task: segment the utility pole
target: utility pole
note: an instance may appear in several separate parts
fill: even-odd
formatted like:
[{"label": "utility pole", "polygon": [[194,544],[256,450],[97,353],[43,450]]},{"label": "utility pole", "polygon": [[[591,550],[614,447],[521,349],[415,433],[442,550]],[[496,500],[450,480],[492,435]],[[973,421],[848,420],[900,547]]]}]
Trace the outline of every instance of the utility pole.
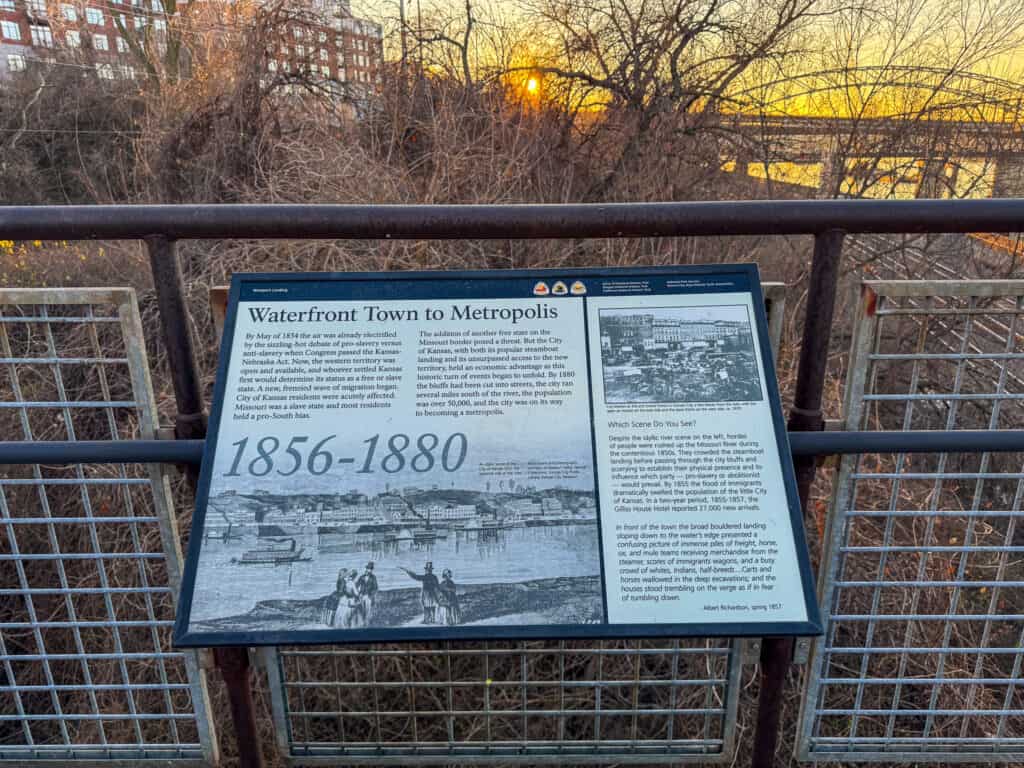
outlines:
[{"label": "utility pole", "polygon": [[401,64],[400,68],[403,80],[404,81],[406,73],[408,51],[407,36],[407,23],[405,9],[405,0],[399,0],[400,32],[401,56]]}]

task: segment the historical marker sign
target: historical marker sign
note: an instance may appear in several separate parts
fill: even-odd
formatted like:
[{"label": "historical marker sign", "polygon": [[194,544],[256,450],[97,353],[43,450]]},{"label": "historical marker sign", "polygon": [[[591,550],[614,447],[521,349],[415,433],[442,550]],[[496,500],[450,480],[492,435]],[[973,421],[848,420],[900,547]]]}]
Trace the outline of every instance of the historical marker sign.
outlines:
[{"label": "historical marker sign", "polygon": [[218,379],[176,631],[181,646],[410,639],[572,636],[815,634],[819,624],[755,266],[709,268],[388,274],[237,275],[232,283]]}]

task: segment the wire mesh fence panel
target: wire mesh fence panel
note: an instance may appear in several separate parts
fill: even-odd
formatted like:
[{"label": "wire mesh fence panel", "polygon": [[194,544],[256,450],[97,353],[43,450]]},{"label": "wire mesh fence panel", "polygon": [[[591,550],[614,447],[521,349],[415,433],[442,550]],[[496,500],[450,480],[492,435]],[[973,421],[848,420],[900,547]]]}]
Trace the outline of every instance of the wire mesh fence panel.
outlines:
[{"label": "wire mesh fence panel", "polygon": [[[827,633],[816,643],[807,682],[797,751],[804,760],[915,760],[996,762],[1024,760],[1024,690],[1019,684],[1024,656],[1024,527],[1018,525],[1024,493],[1024,456],[1016,453],[930,454],[888,453],[843,457],[826,532],[819,586]],[[855,328],[846,393],[847,428],[870,430],[1024,429],[1024,281],[904,281],[866,283]]]},{"label": "wire mesh fence panel", "polygon": [[[0,473],[0,699],[0,760],[112,761],[175,760],[198,765],[215,764],[217,756],[205,685],[194,654],[174,651],[169,644],[181,559],[168,482],[159,465],[38,465],[6,466]],[[0,289],[0,434],[4,440],[47,441],[150,439],[156,437],[156,415],[135,295],[130,289]]]},{"label": "wire mesh fence panel", "polygon": [[[458,643],[266,649],[264,654],[280,753],[294,763],[366,763],[395,761],[552,761],[570,759],[574,762],[722,762],[732,760],[742,658],[741,644],[728,639],[662,640]],[[785,285],[767,282],[764,287],[772,348],[778,350],[785,301]]]},{"label": "wire mesh fence panel", "polygon": [[313,760],[359,762],[420,759],[514,760],[569,759],[578,762],[671,761],[728,759],[731,755],[739,687],[740,660],[736,644],[729,640],[447,643],[442,645],[346,647],[285,649],[270,654],[271,674],[278,674],[274,709],[285,755],[304,765]]}]

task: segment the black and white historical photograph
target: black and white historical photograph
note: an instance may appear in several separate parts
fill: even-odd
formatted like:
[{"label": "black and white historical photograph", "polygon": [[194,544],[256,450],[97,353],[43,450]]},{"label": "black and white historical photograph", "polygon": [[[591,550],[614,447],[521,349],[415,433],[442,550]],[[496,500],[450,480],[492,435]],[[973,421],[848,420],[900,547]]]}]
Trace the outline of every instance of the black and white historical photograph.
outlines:
[{"label": "black and white historical photograph", "polygon": [[599,323],[605,402],[609,404],[660,403],[695,403],[757,401],[763,398],[749,314],[746,305],[723,306],[608,309],[599,310]]},{"label": "black and white historical photograph", "polygon": [[516,474],[528,468],[512,466],[475,489],[427,484],[388,487],[375,494],[354,490],[277,494],[265,491],[222,488],[209,496],[199,568],[203,589],[195,594],[190,627],[192,631],[296,630],[593,623],[603,621],[596,500],[592,491],[545,483],[543,488]]}]

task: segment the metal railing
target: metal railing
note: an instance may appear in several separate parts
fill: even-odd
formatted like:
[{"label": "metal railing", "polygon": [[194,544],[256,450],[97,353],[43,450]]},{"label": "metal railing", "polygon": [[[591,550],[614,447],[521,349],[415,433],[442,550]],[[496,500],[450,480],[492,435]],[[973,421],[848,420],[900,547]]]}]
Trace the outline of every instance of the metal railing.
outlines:
[{"label": "metal railing", "polygon": [[[789,422],[800,493],[806,504],[819,454],[858,453],[872,450],[933,451],[1023,451],[1024,435],[1021,431],[994,432],[871,434],[860,432],[809,434],[823,430],[822,396],[844,234],[850,233],[1024,231],[1024,200],[916,201],[807,201],[720,203],[660,203],[600,205],[427,206],[131,206],[0,208],[0,239],[143,239],[149,249],[178,412],[175,432],[184,444],[139,443],[133,449],[150,461],[198,461],[205,429],[202,393],[175,249],[176,239],[228,238],[381,239],[594,238],[799,234],[814,235],[815,242],[801,352]],[[760,645],[761,695],[753,744],[753,766],[768,766],[774,761],[782,689],[793,649],[790,640],[768,638]],[[259,765],[261,760],[251,693],[248,657],[244,649],[218,650],[217,657],[227,683],[242,765]],[[0,461],[12,463],[43,455],[52,463],[87,461],[106,462],[123,460],[113,445],[12,446],[0,444]],[[444,730],[436,743],[457,758],[458,739],[455,730]],[[445,681],[436,690],[454,695],[456,686]],[[524,743],[518,753],[527,760],[542,757],[528,754]],[[572,755],[573,762],[586,761],[587,755]]]}]

